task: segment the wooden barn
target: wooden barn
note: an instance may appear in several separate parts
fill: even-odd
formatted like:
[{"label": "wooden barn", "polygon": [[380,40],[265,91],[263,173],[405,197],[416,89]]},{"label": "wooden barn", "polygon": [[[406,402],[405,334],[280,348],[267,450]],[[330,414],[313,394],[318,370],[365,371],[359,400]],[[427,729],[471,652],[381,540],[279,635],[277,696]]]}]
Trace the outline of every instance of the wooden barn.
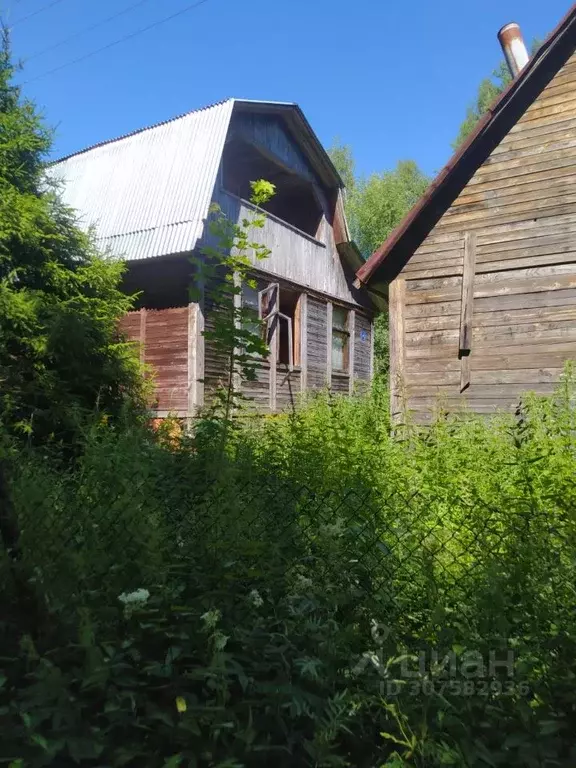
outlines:
[{"label": "wooden barn", "polygon": [[[157,416],[191,417],[226,376],[226,366],[204,334],[211,326],[214,308],[205,300],[190,302],[189,289],[194,280],[190,254],[199,255],[209,238],[205,221],[213,201],[236,223],[250,215],[250,181],[262,178],[276,184],[276,193],[268,205],[265,227],[254,232],[254,239],[273,250],[268,259],[253,263],[259,290],[278,284],[280,310],[288,320],[277,325],[270,337],[270,356],[260,365],[256,382],[243,382],[243,392],[262,411],[278,411],[290,406],[302,391],[327,387],[334,392],[347,393],[370,380],[373,368],[373,304],[366,290],[353,288],[354,274],[362,260],[350,240],[343,205],[343,183],[298,105],[231,99],[66,157],[51,167],[52,176],[62,182],[62,198],[78,212],[83,226],[93,228],[100,248],[127,261],[126,291],[140,293],[138,309],[123,319],[122,327],[131,339],[140,342],[142,358],[155,373]],[[257,293],[247,287],[241,301],[254,306]]]},{"label": "wooden barn", "polygon": [[464,406],[483,414],[514,407],[523,391],[552,392],[567,359],[576,358],[576,50],[576,5],[529,61],[517,24],[506,25],[499,34],[514,80],[428,189],[425,195],[387,240],[357,272],[357,283],[389,299],[391,362],[391,409],[399,417],[406,407],[423,420],[440,399],[451,410]]}]

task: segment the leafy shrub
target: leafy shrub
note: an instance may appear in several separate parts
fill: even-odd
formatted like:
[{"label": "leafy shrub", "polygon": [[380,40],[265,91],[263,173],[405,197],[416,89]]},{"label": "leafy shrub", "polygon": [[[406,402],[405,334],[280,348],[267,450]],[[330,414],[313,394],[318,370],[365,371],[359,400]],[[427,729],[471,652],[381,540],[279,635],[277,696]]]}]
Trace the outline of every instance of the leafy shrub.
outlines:
[{"label": "leafy shrub", "polygon": [[20,568],[30,576],[39,609],[37,625],[23,624],[7,569],[3,583],[1,720],[3,735],[0,757],[33,767],[45,765],[278,766],[574,766],[576,644],[575,545],[575,420],[569,376],[555,397],[546,399],[527,396],[516,414],[491,420],[440,415],[429,428],[408,425],[394,438],[389,429],[386,392],[377,387],[368,395],[351,399],[317,396],[294,415],[264,419],[233,431],[225,454],[198,429],[198,438],[158,439],[143,427],[97,424],[88,432],[84,452],[66,466],[33,451],[22,453],[11,494],[24,539]]}]

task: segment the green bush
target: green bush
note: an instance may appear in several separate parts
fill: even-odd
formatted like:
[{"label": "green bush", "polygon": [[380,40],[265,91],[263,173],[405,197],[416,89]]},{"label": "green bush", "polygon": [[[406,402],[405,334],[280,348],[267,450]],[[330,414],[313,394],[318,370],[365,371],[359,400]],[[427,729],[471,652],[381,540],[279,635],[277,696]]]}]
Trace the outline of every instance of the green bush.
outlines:
[{"label": "green bush", "polygon": [[0,683],[1,761],[15,765],[158,766],[413,766],[571,766],[575,764],[576,697],[575,420],[569,376],[554,398],[526,397],[516,415],[489,420],[439,415],[429,428],[407,425],[391,436],[385,390],[354,398],[315,397],[295,415],[266,418],[233,431],[225,453],[206,437],[212,425],[180,440],[159,440],[142,427],[94,423],[82,454],[65,464],[33,449],[22,451],[12,488],[13,505],[22,531],[22,557],[17,567],[27,575],[36,599],[37,623],[24,622],[7,563],[3,573]]}]

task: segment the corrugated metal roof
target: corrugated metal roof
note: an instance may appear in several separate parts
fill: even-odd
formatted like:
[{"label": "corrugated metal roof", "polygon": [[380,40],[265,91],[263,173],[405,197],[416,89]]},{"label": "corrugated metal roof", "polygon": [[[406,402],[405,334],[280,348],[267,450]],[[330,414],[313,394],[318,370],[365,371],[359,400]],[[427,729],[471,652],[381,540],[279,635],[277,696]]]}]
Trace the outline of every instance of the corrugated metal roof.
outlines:
[{"label": "corrugated metal roof", "polygon": [[62,181],[62,195],[64,202],[78,212],[81,226],[94,228],[99,246],[122,258],[133,260],[191,251],[202,233],[203,221],[207,215],[234,103],[231,99],[111,141],[100,144],[56,162],[49,169],[50,177]]}]

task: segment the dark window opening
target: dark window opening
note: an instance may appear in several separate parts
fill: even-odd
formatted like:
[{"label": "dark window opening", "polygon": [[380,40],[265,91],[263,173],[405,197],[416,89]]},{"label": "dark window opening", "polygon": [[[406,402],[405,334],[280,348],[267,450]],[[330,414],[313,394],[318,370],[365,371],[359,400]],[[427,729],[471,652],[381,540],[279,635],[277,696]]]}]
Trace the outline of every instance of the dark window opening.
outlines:
[{"label": "dark window opening", "polygon": [[226,144],[223,160],[223,184],[225,189],[243,199],[249,200],[251,195],[250,181],[264,179],[276,185],[276,193],[270,201],[263,206],[265,210],[311,236],[316,237],[322,219],[323,211],[314,191],[312,182],[296,173],[289,171],[262,153],[254,146],[239,139],[233,139]]},{"label": "dark window opening", "polygon": [[299,366],[301,361],[300,343],[301,335],[300,312],[300,298],[301,294],[281,288],[279,308],[280,313],[290,319],[279,318],[278,345],[278,355],[277,359],[279,363],[289,365],[290,361],[290,335],[292,343],[292,361],[294,366]]},{"label": "dark window opening", "polygon": [[193,269],[189,259],[185,256],[172,258],[153,259],[135,262],[128,262],[127,269],[123,277],[121,287],[124,293],[131,295],[138,294],[134,309],[163,309],[186,306],[190,302],[189,291],[193,277]]},{"label": "dark window opening", "polygon": [[349,314],[347,310],[341,307],[334,306],[332,316],[332,369],[337,372],[347,373],[349,369],[349,337],[350,337],[348,320]]}]

